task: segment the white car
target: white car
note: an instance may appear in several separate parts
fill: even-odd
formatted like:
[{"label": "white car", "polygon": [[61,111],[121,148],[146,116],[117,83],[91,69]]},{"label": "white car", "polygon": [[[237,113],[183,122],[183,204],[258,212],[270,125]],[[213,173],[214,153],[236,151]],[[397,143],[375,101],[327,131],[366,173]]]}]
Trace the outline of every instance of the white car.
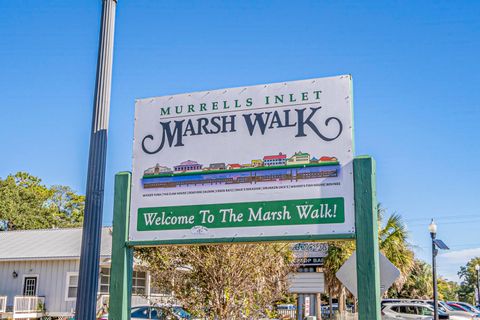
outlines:
[{"label": "white car", "polygon": [[[446,303],[442,301],[439,301],[438,304],[439,309],[449,315],[451,320],[471,320],[480,319],[472,312],[459,311],[455,310]],[[433,305],[433,301],[429,301],[429,304]]]},{"label": "white car", "polygon": [[[394,320],[403,319],[410,320],[408,319],[423,320],[433,320],[434,311],[432,306],[426,303],[391,302],[393,303],[386,303],[382,304],[382,320]],[[449,319],[449,316],[443,313],[444,312],[439,312],[439,319]]]}]

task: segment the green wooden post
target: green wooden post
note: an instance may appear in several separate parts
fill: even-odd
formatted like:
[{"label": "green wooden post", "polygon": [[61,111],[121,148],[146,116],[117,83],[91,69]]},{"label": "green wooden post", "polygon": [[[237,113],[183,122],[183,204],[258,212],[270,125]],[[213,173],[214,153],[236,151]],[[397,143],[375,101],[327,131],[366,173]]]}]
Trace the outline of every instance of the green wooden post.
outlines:
[{"label": "green wooden post", "polygon": [[129,220],[130,200],[131,172],[121,172],[115,175],[114,209],[113,220],[112,251],[110,281],[109,320],[130,320],[131,298],[131,287],[133,267],[133,249],[127,245]]},{"label": "green wooden post", "polygon": [[356,219],[355,226],[356,224],[357,283],[359,320],[381,320],[380,307],[380,285],[379,262],[378,233],[377,208],[375,174],[375,162],[371,157],[365,156],[354,158],[355,211]]}]

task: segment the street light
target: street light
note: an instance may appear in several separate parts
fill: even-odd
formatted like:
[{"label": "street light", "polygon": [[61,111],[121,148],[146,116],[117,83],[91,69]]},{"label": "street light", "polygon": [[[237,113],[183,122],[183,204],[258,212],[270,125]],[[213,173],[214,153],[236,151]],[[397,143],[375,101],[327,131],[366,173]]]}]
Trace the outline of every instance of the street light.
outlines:
[{"label": "street light", "polygon": [[433,292],[434,300],[433,298],[434,306],[434,320],[438,320],[438,296],[437,289],[436,268],[436,256],[438,252],[435,245],[435,241],[437,229],[437,225],[435,223],[433,219],[432,219],[430,224],[428,228],[431,236],[432,242],[432,259],[433,281]]},{"label": "street light", "polygon": [[438,249],[445,249],[445,250],[449,249],[443,241],[439,239],[436,239],[437,226],[432,218],[430,225],[429,223],[428,229],[430,233],[432,241],[432,259],[433,281],[433,288],[434,302],[433,300],[434,308],[434,320],[438,320],[438,297],[437,287],[436,264],[436,257],[438,253]]},{"label": "street light", "polygon": [[479,305],[480,303],[480,292],[479,281],[479,277],[480,265],[476,264],[475,267],[476,273],[477,279],[476,277],[477,294],[477,305]]}]

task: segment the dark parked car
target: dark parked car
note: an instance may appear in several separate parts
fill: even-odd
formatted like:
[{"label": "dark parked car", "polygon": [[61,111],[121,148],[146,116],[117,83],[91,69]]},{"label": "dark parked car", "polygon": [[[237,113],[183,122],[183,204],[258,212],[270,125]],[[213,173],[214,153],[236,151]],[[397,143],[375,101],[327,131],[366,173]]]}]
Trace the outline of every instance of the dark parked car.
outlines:
[{"label": "dark parked car", "polygon": [[[152,320],[190,320],[191,318],[190,314],[181,307],[179,306],[138,306],[136,307],[132,307],[131,312],[131,320],[149,319]],[[104,314],[97,320],[108,320],[108,314]]]}]

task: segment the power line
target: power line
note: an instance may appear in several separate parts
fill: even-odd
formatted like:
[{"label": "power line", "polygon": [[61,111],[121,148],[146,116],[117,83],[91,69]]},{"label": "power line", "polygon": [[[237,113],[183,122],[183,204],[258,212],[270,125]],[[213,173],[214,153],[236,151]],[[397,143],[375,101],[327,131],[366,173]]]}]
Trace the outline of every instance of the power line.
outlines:
[{"label": "power line", "polygon": [[[468,223],[472,223],[476,222],[480,223],[480,218],[477,217],[476,219],[470,219],[458,221],[459,220],[453,221],[441,222],[441,225],[460,224]],[[425,223],[408,223],[408,219],[406,222],[407,227],[408,226],[417,226],[428,225]],[[437,222],[439,221],[437,220],[436,220]]]},{"label": "power line", "polygon": [[[432,217],[436,220],[444,219],[457,218],[469,218],[474,217],[472,218],[477,218],[480,216],[480,212],[479,214],[469,214],[465,215],[461,214],[452,215],[434,216]],[[431,217],[419,218],[408,218],[404,216],[402,216],[405,220],[414,221],[428,220],[432,218]]]}]

